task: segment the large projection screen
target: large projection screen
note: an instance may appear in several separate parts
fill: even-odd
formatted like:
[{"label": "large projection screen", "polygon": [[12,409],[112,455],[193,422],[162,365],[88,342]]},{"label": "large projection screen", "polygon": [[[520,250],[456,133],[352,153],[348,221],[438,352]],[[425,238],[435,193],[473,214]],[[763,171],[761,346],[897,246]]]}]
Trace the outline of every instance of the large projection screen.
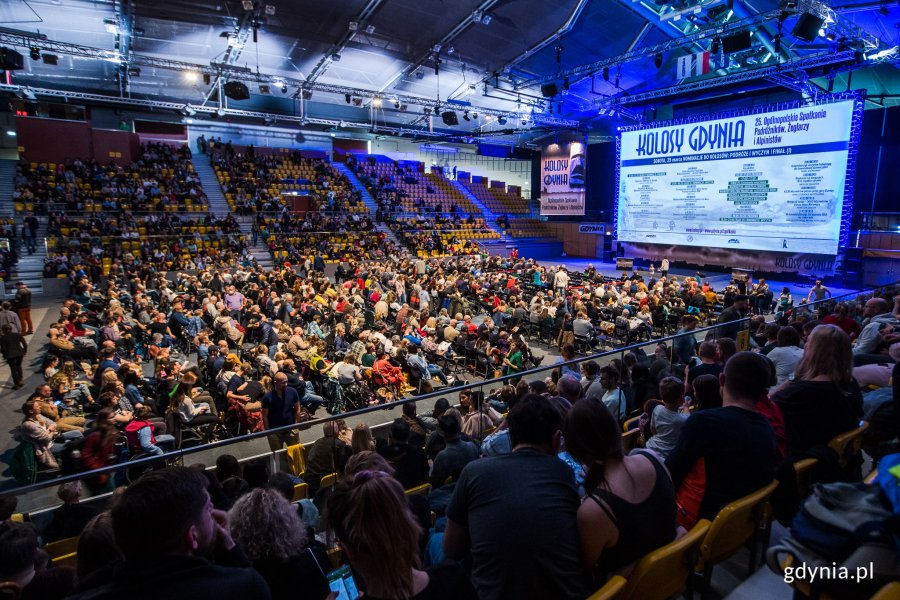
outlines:
[{"label": "large projection screen", "polygon": [[653,127],[622,128],[618,140],[617,238],[621,241],[674,245],[827,254],[838,253],[848,169],[854,99],[785,110],[768,110],[751,114]]}]

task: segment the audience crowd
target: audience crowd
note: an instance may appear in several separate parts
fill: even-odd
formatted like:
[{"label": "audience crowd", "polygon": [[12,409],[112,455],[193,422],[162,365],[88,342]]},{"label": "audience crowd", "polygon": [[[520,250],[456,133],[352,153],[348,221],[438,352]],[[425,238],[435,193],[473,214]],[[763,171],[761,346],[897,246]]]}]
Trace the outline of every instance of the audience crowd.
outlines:
[{"label": "audience crowd", "polygon": [[[60,506],[47,524],[12,522],[17,497],[0,495],[0,578],[23,589],[23,598],[191,597],[325,599],[334,568],[345,562],[367,599],[585,598],[614,575],[628,576],[638,561],[735,501],[778,480],[772,502],[778,519],[788,524],[800,505],[794,462],[814,456],[813,482],[857,481],[860,463],[844,464],[826,451],[830,439],[869,421],[864,447],[874,460],[897,450],[900,419],[897,361],[900,356],[900,290],[890,287],[840,303],[819,283],[796,304],[786,288],[777,299],[764,280],[750,286],[737,279],[718,292],[702,277],[603,275],[591,266],[581,273],[520,258],[465,254],[426,258],[392,247],[367,217],[314,214],[305,219],[257,217],[252,234],[266,244],[278,265],[269,272],[252,263],[243,240],[211,244],[236,226],[233,217],[194,223],[166,214],[139,221],[124,215],[109,223],[57,214],[87,201],[86,183],[108,198],[134,198],[131,175],[76,161],[55,170],[23,163],[16,183],[38,212],[51,215],[53,231],[77,228],[52,259],[54,268],[69,275],[73,289],[50,329],[43,383],[25,397],[11,470],[22,484],[58,473],[75,473],[246,433],[265,432],[272,451],[303,452],[302,466],[269,473],[269,462],[219,454],[214,468],[171,466],[94,474],[82,483],[94,500],[84,501],[80,482],[59,487]],[[261,214],[274,199],[268,192],[288,162],[315,170],[314,184],[325,191],[345,185],[325,163],[297,156],[262,156],[215,142],[205,147],[239,206]],[[361,424],[350,430],[339,414],[438,388],[446,390],[429,415],[417,413],[415,400],[405,402],[385,439]],[[30,324],[22,310],[28,287],[20,285],[16,306],[0,306],[0,347],[8,362]],[[137,168],[164,180],[170,169],[187,176],[190,152],[150,144]],[[79,535],[76,569],[48,562],[46,543]],[[587,357],[600,349],[676,332],[679,337],[633,350],[608,362]],[[322,408],[339,418],[324,423],[319,440],[298,450],[298,430]],[[478,389],[450,392],[462,379],[490,378],[511,376],[486,394]],[[561,358],[542,376],[523,373],[543,363],[537,345],[558,347]],[[386,213],[397,194],[390,181],[370,180]],[[437,231],[478,220],[434,217]],[[106,236],[130,241],[107,249],[92,242]],[[168,239],[133,237],[142,227]],[[326,275],[326,260],[338,263],[334,275]],[[398,234],[414,231],[396,219]]]}]

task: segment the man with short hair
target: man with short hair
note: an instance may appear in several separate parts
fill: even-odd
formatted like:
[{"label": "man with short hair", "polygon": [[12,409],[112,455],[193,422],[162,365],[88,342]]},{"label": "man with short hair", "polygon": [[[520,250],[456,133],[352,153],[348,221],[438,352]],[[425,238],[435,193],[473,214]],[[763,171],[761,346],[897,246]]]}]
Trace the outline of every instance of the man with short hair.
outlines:
[{"label": "man with short hair", "polygon": [[[274,388],[262,398],[262,417],[265,430],[274,429],[300,422],[301,408],[300,397],[297,391],[287,385],[289,379],[285,373],[279,372],[273,378]],[[295,429],[275,433],[268,436],[269,444],[273,452],[281,449],[283,445],[290,445],[299,443],[299,432]]]},{"label": "man with short hair", "polygon": [[682,428],[679,438],[666,463],[677,491],[678,523],[689,530],[699,519],[713,519],[722,507],[767,485],[774,479],[776,456],[775,435],[769,421],[757,409],[757,403],[767,397],[772,371],[768,359],[756,353],[745,351],[736,354],[730,358],[719,378],[723,391],[723,407],[694,412]]},{"label": "man with short hair", "polygon": [[481,600],[524,598],[582,599],[587,595],[585,578],[580,559],[576,517],[579,499],[572,470],[557,457],[562,416],[549,399],[530,393],[515,403],[508,416],[509,434],[513,447],[512,453],[485,458],[469,463],[463,471],[447,509],[448,518],[443,541],[444,554],[453,561],[471,552],[473,566],[472,581]]},{"label": "man with short hair", "polygon": [[734,297],[734,301],[733,305],[726,308],[720,313],[717,321],[719,325],[717,332],[717,337],[728,337],[736,340],[740,331],[748,328],[748,323],[741,323],[740,320],[744,318],[749,312],[749,297],[745,294],[739,294]]},{"label": "man with short hair", "polygon": [[864,306],[863,316],[869,318],[869,322],[862,330],[853,347],[854,362],[857,366],[867,364],[893,362],[889,355],[877,352],[884,341],[897,341],[900,337],[893,331],[900,326],[900,321],[890,311],[890,306],[886,299],[874,297],[868,300]]},{"label": "man with short hair", "polygon": [[211,599],[220,600],[269,599],[271,595],[265,580],[252,568],[248,559],[232,539],[227,513],[214,509],[206,489],[207,481],[199,471],[185,467],[171,467],[148,473],[129,486],[117,500],[110,513],[116,546],[125,559],[122,563],[114,563],[92,573],[80,582],[71,600],[117,600],[123,598]]},{"label": "man with short hair", "polygon": [[718,350],[716,342],[711,340],[705,340],[699,347],[698,353],[701,363],[690,367],[688,371],[687,381],[690,385],[695,378],[701,375],[709,374],[718,377],[722,370],[722,365],[717,362]]},{"label": "man with short hair", "polygon": [[433,490],[443,486],[448,477],[456,481],[465,466],[479,457],[479,448],[474,442],[460,439],[461,424],[456,415],[445,414],[438,419],[438,431],[445,443],[445,447],[435,457],[431,473],[431,482]]}]

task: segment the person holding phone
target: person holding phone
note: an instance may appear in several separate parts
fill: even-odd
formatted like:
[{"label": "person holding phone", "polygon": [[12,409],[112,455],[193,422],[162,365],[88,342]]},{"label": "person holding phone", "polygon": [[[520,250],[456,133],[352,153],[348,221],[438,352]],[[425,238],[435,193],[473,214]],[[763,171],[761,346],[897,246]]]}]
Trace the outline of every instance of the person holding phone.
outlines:
[{"label": "person holding phone", "polygon": [[[326,572],[331,565],[323,546],[308,538],[306,525],[299,516],[296,507],[276,490],[258,488],[239,498],[229,512],[231,534],[253,564],[269,585],[273,600],[324,600],[329,593],[330,580],[326,580]],[[348,600],[355,600],[357,594],[353,593]],[[338,591],[337,598],[342,598]]]},{"label": "person holding phone", "polygon": [[[328,499],[325,512],[330,527],[338,538],[344,557],[365,584],[362,588],[366,600],[405,598],[412,600],[476,600],[476,594],[466,573],[455,563],[436,565],[425,570],[421,570],[419,542],[421,530],[410,510],[401,484],[389,474],[381,471],[363,470],[342,481]],[[328,576],[335,586],[331,589],[339,588],[336,579],[342,580],[348,598],[353,599],[346,572],[342,571]]]}]

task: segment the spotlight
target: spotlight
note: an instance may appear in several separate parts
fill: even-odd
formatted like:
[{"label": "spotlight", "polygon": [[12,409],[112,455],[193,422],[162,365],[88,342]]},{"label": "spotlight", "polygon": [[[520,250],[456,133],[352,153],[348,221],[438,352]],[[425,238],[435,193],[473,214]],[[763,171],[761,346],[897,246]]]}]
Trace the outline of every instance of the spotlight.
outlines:
[{"label": "spotlight", "polygon": [[347,93],[346,95],[345,93],[345,102],[348,104],[352,103],[351,102],[351,94]]},{"label": "spotlight", "polygon": [[485,14],[482,18],[481,23],[484,25],[489,25],[492,20],[492,19],[491,15],[487,14]]},{"label": "spotlight", "polygon": [[185,80],[190,83],[196,83],[199,79],[199,74],[194,71],[185,71],[184,76]]},{"label": "spotlight", "polygon": [[[50,54],[43,54],[41,58],[44,64],[53,65],[58,65],[58,56]],[[139,77],[140,69],[137,69]]]},{"label": "spotlight", "polygon": [[465,111],[463,117],[463,118],[465,121],[469,121],[471,120],[468,111]]},{"label": "spotlight", "polygon": [[878,10],[879,14],[883,16],[888,16],[889,14],[889,10],[885,4],[883,3]]},{"label": "spotlight", "polygon": [[408,109],[408,105],[406,104],[399,104],[399,107],[398,107],[401,112],[406,112]]},{"label": "spotlight", "polygon": [[220,117],[224,117],[226,113],[226,111],[224,108],[220,107],[216,109],[216,115]]},{"label": "spotlight", "polygon": [[415,72],[415,75],[417,79],[422,80],[424,77],[424,71],[420,69]]},{"label": "spotlight", "polygon": [[311,99],[313,94],[312,90],[302,90],[301,92],[301,96],[303,100],[309,100]]},{"label": "spotlight", "polygon": [[254,4],[253,0],[242,0],[242,5],[243,9],[249,11],[254,9]]},{"label": "spotlight", "polygon": [[372,102],[373,107],[377,108],[381,108],[383,103],[381,98],[377,96],[373,97]]},{"label": "spotlight", "polygon": [[654,64],[656,68],[660,68],[662,66],[663,62],[663,55],[660,51],[660,53],[656,53],[654,57]]},{"label": "spotlight", "polygon": [[498,117],[498,123],[501,125],[505,125],[507,122],[507,120],[505,116],[502,116]]},{"label": "spotlight", "polygon": [[266,84],[260,84],[259,86],[259,90],[261,94],[266,95],[270,94],[270,86]]},{"label": "spotlight", "polygon": [[472,118],[474,119],[478,119],[478,114],[477,112],[473,112],[472,114]]},{"label": "spotlight", "polygon": [[331,56],[331,60],[334,62],[339,62],[341,59],[341,55],[338,53],[333,53]]},{"label": "spotlight", "polygon": [[209,73],[204,73],[203,76],[203,82],[205,85],[209,85],[211,81],[211,77]]},{"label": "spotlight", "polygon": [[[286,94],[288,92],[288,88],[286,84],[282,83],[281,88],[281,90],[282,94]],[[309,92],[310,94],[311,97],[311,92]]]},{"label": "spotlight", "polygon": [[605,66],[602,70],[602,76],[605,81],[609,81],[609,68]]},{"label": "spotlight", "polygon": [[353,105],[357,107],[361,106],[363,101],[361,97],[354,97],[352,100]]},{"label": "spotlight", "polygon": [[393,103],[395,109],[400,109],[401,105],[399,101],[400,100],[395,100]]},{"label": "spotlight", "polygon": [[825,37],[826,35],[826,29],[824,28],[820,28],[818,31],[818,36],[821,37]]},{"label": "spotlight", "polygon": [[370,35],[374,34],[375,30],[375,26],[373,25],[368,25],[365,29],[366,34]]},{"label": "spotlight", "polygon": [[565,77],[563,81],[563,89],[565,90],[569,90],[570,86],[570,81],[568,77]]},{"label": "spotlight", "polygon": [[40,49],[36,47],[32,47],[30,50],[30,56],[32,60],[38,60],[41,58],[41,54]]}]

